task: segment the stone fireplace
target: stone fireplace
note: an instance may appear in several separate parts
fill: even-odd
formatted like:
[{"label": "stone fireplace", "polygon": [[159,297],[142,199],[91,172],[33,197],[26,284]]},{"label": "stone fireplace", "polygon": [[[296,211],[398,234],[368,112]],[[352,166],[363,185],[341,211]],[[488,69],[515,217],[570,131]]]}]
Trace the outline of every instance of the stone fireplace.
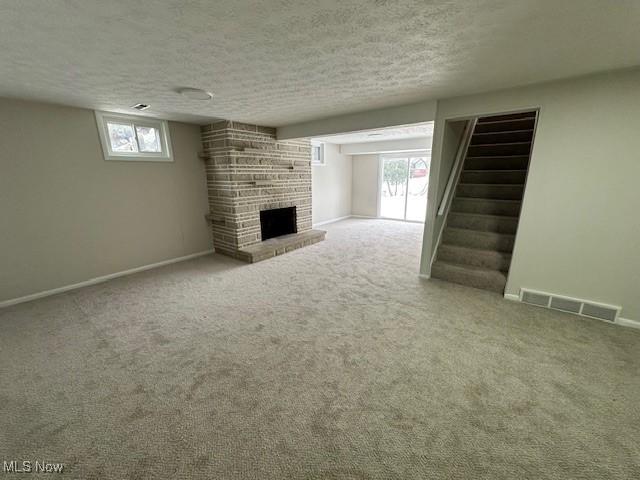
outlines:
[{"label": "stone fireplace", "polygon": [[210,212],[208,216],[211,225],[215,251],[249,262],[258,261],[323,240],[326,232],[311,229],[311,149],[309,140],[298,140],[276,141],[275,129],[229,121],[222,121],[202,127],[203,156],[206,162],[206,172]]}]

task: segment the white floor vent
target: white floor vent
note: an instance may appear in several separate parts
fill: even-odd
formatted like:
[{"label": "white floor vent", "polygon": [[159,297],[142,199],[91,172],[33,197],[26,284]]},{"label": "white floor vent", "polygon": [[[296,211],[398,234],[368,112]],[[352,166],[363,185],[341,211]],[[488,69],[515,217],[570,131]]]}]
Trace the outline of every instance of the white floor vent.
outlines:
[{"label": "white floor vent", "polygon": [[615,323],[621,310],[621,307],[603,304],[590,301],[562,296],[526,289],[521,289],[520,296],[520,300],[525,303],[563,311]]}]

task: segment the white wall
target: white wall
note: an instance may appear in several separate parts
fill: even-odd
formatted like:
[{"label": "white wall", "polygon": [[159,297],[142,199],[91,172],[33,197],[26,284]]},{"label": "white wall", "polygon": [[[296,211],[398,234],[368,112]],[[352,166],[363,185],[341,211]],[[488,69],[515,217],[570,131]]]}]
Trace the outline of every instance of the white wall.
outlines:
[{"label": "white wall", "polygon": [[[636,69],[491,93],[442,100],[438,104],[432,164],[440,162],[444,121],[448,119],[540,107],[540,114],[506,294],[517,294],[522,287],[623,306],[622,317],[640,321],[640,189],[637,184],[640,177],[640,70]],[[425,240],[423,252],[423,274],[432,253]],[[433,219],[434,210],[430,207],[427,228]]]},{"label": "white wall", "polygon": [[309,137],[365,130],[393,126],[406,125],[434,120],[436,112],[436,100],[430,100],[422,102],[399,106],[390,107],[343,115],[307,122],[285,126],[277,127],[277,139],[283,139]]},{"label": "white wall", "polygon": [[175,161],[171,163],[104,161],[94,111],[0,98],[0,301],[61,287],[117,272],[210,249],[212,244],[208,227],[204,217],[208,210],[204,165],[197,155],[201,147],[199,126],[170,122],[169,127]]},{"label": "white wall", "polygon": [[361,155],[353,156],[352,211],[353,215],[369,216],[374,217],[378,215],[378,197],[379,175],[379,158],[377,154]]},{"label": "white wall", "polygon": [[[444,197],[447,183],[454,165],[459,146],[463,138],[467,121],[444,121],[440,128],[444,129],[437,138],[439,143],[433,145],[434,150],[438,150],[438,160],[430,162],[429,185],[426,219],[431,219],[425,222],[425,232],[423,240],[423,250],[433,252],[445,220],[445,216],[437,216],[437,212]],[[420,269],[422,273],[429,273],[431,257],[423,256]]]},{"label": "white wall", "polygon": [[339,153],[339,145],[324,143],[325,166],[312,166],[312,223],[316,224],[351,215],[352,205],[352,160],[351,156]]}]

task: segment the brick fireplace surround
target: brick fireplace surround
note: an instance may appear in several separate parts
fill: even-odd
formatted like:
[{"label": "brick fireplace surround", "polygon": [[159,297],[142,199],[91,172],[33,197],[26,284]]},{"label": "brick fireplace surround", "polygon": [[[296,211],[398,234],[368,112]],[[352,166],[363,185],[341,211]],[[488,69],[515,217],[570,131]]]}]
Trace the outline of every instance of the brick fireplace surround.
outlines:
[{"label": "brick fireplace surround", "polygon": [[[275,129],[230,121],[222,121],[201,127],[203,155],[206,162],[206,174],[210,213],[208,217],[211,224],[215,251],[248,262],[255,262],[323,240],[326,232],[312,229],[311,208],[312,194],[310,141],[305,139],[281,141],[276,140]],[[296,206],[297,233],[262,241],[259,211]]]}]

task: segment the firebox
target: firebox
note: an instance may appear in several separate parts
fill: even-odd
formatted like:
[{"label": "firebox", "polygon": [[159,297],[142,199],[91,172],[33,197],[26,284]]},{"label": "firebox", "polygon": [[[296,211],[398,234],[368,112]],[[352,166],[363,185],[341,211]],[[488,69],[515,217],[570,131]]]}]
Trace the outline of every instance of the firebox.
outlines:
[{"label": "firebox", "polygon": [[261,235],[263,241],[272,238],[288,234],[297,233],[297,229],[296,206],[292,207],[264,210],[260,211]]}]

